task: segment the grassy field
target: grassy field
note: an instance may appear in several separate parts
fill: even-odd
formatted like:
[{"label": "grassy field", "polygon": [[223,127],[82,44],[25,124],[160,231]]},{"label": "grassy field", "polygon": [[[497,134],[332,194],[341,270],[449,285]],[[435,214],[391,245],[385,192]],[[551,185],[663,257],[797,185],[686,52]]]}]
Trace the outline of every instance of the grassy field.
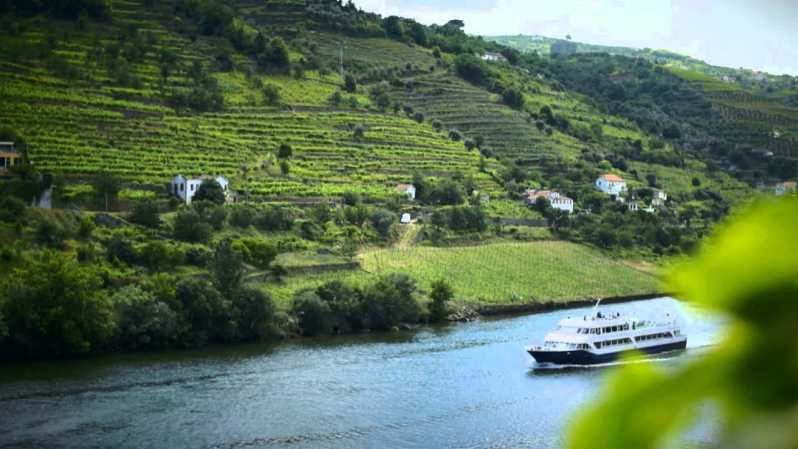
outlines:
[{"label": "grassy field", "polygon": [[303,277],[287,278],[282,284],[266,284],[262,287],[268,291],[285,307],[293,292],[302,288],[314,287],[331,280],[341,280],[358,284],[378,274],[404,272],[417,279],[421,288],[426,291],[435,279],[446,279],[454,288],[458,300],[483,303],[517,303],[535,301],[554,301],[595,296],[599,297],[653,292],[658,290],[658,279],[648,272],[636,269],[631,265],[581,245],[558,241],[522,243],[496,243],[487,245],[445,248],[415,247],[368,250],[359,255],[363,270],[335,272]]}]

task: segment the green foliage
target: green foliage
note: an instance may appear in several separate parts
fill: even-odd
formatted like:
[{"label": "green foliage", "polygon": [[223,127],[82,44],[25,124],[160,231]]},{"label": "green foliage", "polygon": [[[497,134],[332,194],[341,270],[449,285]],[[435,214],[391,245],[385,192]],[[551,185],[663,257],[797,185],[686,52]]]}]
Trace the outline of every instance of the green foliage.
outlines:
[{"label": "green foliage", "polygon": [[275,206],[269,206],[260,211],[255,221],[255,225],[260,229],[266,231],[283,231],[290,230],[293,226],[295,218],[291,210],[285,207]]},{"label": "green foliage", "polygon": [[478,86],[488,86],[492,80],[492,75],[486,63],[479,58],[471,54],[459,54],[455,60],[455,69],[458,75],[464,79]]},{"label": "green foliage", "polygon": [[221,185],[215,180],[209,179],[203,181],[197,190],[192,200],[197,202],[204,201],[219,205],[225,203],[225,193]]},{"label": "green foliage", "polygon": [[204,221],[201,216],[194,208],[188,207],[182,207],[177,213],[174,220],[173,233],[175,239],[195,243],[204,243],[210,238],[212,231],[211,225]]},{"label": "green foliage", "polygon": [[268,242],[257,238],[243,238],[233,242],[233,248],[237,251],[241,253],[245,262],[258,268],[267,269],[277,256],[278,252],[276,247]]},{"label": "green foliage", "polygon": [[502,99],[505,104],[513,108],[518,109],[522,109],[525,103],[525,99],[522,92],[518,89],[514,87],[511,87],[504,90],[502,94]]},{"label": "green foliage", "polygon": [[241,285],[244,273],[243,258],[242,254],[234,249],[232,239],[224,239],[216,245],[209,268],[211,272],[215,287],[226,297],[231,298],[233,292],[238,289]]},{"label": "green foliage", "polygon": [[291,146],[287,143],[283,143],[279,146],[277,156],[281,159],[286,159],[291,158],[293,154],[293,150]]},{"label": "green foliage", "polygon": [[150,228],[155,228],[159,227],[161,222],[159,212],[158,203],[151,199],[146,199],[136,202],[134,205],[129,218],[131,222]]},{"label": "green foliage", "polygon": [[176,343],[181,330],[181,317],[165,303],[157,299],[151,292],[144,290],[137,286],[126,286],[116,291],[110,299],[115,311],[118,321],[114,338],[115,345],[122,348],[132,350],[169,347]]},{"label": "green foliage", "polygon": [[108,211],[110,207],[116,199],[118,193],[121,188],[120,180],[112,174],[104,171],[101,171],[96,174],[93,180],[93,184],[94,190],[98,196],[98,200],[103,204],[104,210]]},{"label": "green foliage", "polygon": [[293,299],[292,306],[292,311],[299,319],[300,326],[304,335],[317,335],[330,333],[331,329],[330,308],[328,304],[320,299],[315,291],[309,289],[297,292]]},{"label": "green foliage", "polygon": [[347,73],[344,78],[344,90],[350,93],[355,93],[357,89],[357,83],[356,79],[352,74],[348,73]]},{"label": "green foliage", "polygon": [[45,13],[51,14],[55,17],[72,20],[77,20],[84,15],[100,20],[107,20],[111,18],[112,12],[111,6],[107,0],[39,0],[35,1],[25,0],[6,0],[0,4],[0,14],[11,12],[21,15],[31,15]]},{"label": "green foliage", "polygon": [[252,207],[243,205],[245,206],[237,206],[232,209],[229,216],[229,223],[233,226],[240,228],[246,228],[253,224],[256,216],[256,211]]},{"label": "green foliage", "polygon": [[447,304],[453,297],[453,289],[445,280],[441,279],[432,283],[430,295],[431,302],[429,306],[430,316],[430,321],[435,322],[439,322],[445,320],[448,313]]},{"label": "green foliage", "polygon": [[414,280],[404,274],[391,274],[382,277],[373,284],[366,287],[362,293],[362,306],[365,325],[368,329],[385,330],[404,322],[417,322],[419,318],[420,308],[415,298],[416,292],[416,285]]},{"label": "green foliage", "polygon": [[5,353],[29,357],[52,356],[65,356],[83,354],[101,349],[113,332],[111,309],[101,289],[102,281],[99,275],[91,268],[82,267],[69,257],[55,252],[46,251],[34,255],[11,273],[2,285],[2,313],[7,324],[9,337],[7,343],[11,350]]},{"label": "green foliage", "polygon": [[263,87],[263,97],[267,104],[272,105],[276,105],[280,103],[281,99],[280,88],[272,84],[268,84]]},{"label": "green foliage", "polygon": [[240,341],[254,341],[263,340],[272,336],[277,332],[274,325],[275,309],[271,296],[257,289],[244,287],[235,291],[232,298],[233,315],[237,325],[236,339]]},{"label": "green foliage", "polygon": [[674,440],[695,418],[697,409],[708,400],[716,404],[721,427],[717,434],[719,447],[747,447],[794,448],[798,442],[798,435],[788,423],[794,420],[798,394],[795,380],[798,357],[794,343],[794,317],[797,312],[795,299],[798,294],[798,264],[794,256],[798,248],[798,239],[792,231],[798,224],[798,201],[791,199],[783,202],[758,205],[721,230],[696,258],[673,269],[670,276],[670,288],[682,297],[724,313],[731,318],[725,338],[700,358],[691,359],[673,371],[663,372],[652,365],[630,364],[620,369],[593,406],[581,413],[570,432],[569,448],[656,448]]}]

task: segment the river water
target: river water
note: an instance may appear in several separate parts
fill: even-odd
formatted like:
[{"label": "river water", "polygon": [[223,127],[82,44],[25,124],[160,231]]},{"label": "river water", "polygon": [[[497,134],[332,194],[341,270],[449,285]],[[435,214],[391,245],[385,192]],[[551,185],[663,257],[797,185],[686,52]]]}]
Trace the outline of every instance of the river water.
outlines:
[{"label": "river water", "polygon": [[[162,448],[560,448],[563,433],[572,415],[594,396],[613,366],[582,369],[538,370],[523,348],[537,341],[562,318],[590,313],[586,308],[503,319],[494,319],[414,332],[302,340],[270,345],[251,345],[169,353],[114,356],[82,361],[30,363],[0,367],[0,447]],[[653,361],[668,366],[699,356],[718,339],[723,322],[668,298],[601,307],[606,311],[625,311],[646,319],[668,312],[677,314],[688,337],[688,351]]]}]

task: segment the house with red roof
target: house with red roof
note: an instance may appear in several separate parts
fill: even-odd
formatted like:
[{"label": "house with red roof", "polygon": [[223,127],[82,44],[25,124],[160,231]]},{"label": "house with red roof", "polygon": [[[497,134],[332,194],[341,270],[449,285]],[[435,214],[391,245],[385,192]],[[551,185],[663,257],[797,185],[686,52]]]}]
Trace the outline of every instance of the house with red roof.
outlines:
[{"label": "house with red roof", "polygon": [[603,174],[595,181],[595,187],[599,190],[609,195],[619,195],[627,191],[627,186],[625,180],[620,176],[613,174]]},{"label": "house with red roof", "polygon": [[562,210],[572,214],[574,207],[574,203],[573,199],[554,191],[528,189],[525,193],[525,200],[527,204],[534,205],[540,197],[547,200],[552,208]]}]

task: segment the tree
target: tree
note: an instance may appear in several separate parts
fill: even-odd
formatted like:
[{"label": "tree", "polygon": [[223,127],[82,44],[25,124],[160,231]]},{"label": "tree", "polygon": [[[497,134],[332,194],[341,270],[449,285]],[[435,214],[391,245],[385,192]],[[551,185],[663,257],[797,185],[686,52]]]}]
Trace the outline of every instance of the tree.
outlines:
[{"label": "tree", "polygon": [[422,112],[415,112],[413,116],[413,118],[416,122],[421,123],[423,123],[425,116]]},{"label": "tree", "polygon": [[359,140],[364,138],[365,128],[362,124],[359,124],[355,126],[353,133],[353,138],[357,140]]},{"label": "tree", "polygon": [[247,341],[254,341],[261,340],[268,337],[274,333],[272,326],[275,314],[275,307],[272,299],[267,293],[255,288],[244,287],[236,290],[232,298],[232,304],[236,315],[238,340]]},{"label": "tree", "polygon": [[453,141],[458,141],[462,140],[463,136],[461,132],[458,130],[453,128],[449,130],[448,137]]},{"label": "tree", "polygon": [[396,215],[385,209],[376,209],[371,215],[370,219],[372,227],[374,228],[382,239],[388,239],[390,236],[394,225],[396,221]]},{"label": "tree", "polygon": [[240,287],[244,273],[243,258],[241,254],[233,248],[232,240],[228,238],[223,240],[215,246],[210,268],[215,287],[227,298],[231,298],[234,291]]},{"label": "tree", "polygon": [[231,225],[237,227],[242,228],[246,228],[250,226],[253,222],[255,217],[255,212],[251,207],[247,206],[240,206],[233,209],[230,214],[229,221]]},{"label": "tree", "polygon": [[357,82],[355,78],[352,74],[348,73],[345,75],[344,84],[344,90],[350,93],[355,93],[357,89]]},{"label": "tree", "polygon": [[392,38],[397,39],[402,39],[404,36],[404,27],[402,23],[402,19],[396,16],[390,16],[383,19],[383,27],[387,35]]},{"label": "tree", "polygon": [[110,299],[111,303],[118,318],[118,322],[114,340],[118,346],[132,350],[148,348],[162,348],[170,346],[178,341],[181,328],[180,316],[165,303],[159,300],[150,292],[142,289],[138,286],[130,285],[117,290]]},{"label": "tree", "polygon": [[266,84],[263,89],[263,97],[267,104],[272,105],[276,105],[280,103],[281,96],[280,89],[276,86],[272,84]]},{"label": "tree", "polygon": [[430,313],[430,320],[433,322],[438,322],[443,321],[448,315],[447,304],[453,297],[453,291],[450,285],[445,280],[441,279],[432,283],[432,289],[430,294],[431,302],[429,307]]},{"label": "tree", "polygon": [[281,173],[284,176],[288,176],[290,172],[290,164],[287,160],[283,159],[284,160],[281,160],[279,165]]},{"label": "tree", "polygon": [[455,69],[458,75],[464,79],[476,85],[484,86],[487,85],[492,76],[486,64],[479,58],[471,54],[464,53],[457,56],[455,60]]},{"label": "tree", "polygon": [[192,200],[197,202],[202,201],[206,201],[211,203],[220,205],[225,203],[225,193],[221,185],[216,180],[208,179],[202,182]]},{"label": "tree", "polygon": [[174,222],[173,231],[175,239],[195,243],[204,243],[209,239],[212,232],[211,226],[207,223],[203,221],[201,215],[193,208],[185,207],[180,209],[175,217]]},{"label": "tree", "polygon": [[658,182],[656,174],[650,173],[646,175],[646,177],[647,183],[649,187],[655,188],[658,186]]},{"label": "tree", "polygon": [[17,355],[30,357],[51,356],[66,356],[87,353],[101,349],[112,335],[114,322],[110,306],[104,295],[102,279],[94,268],[81,266],[71,257],[50,251],[45,251],[32,257],[12,271],[0,288],[3,297],[2,310],[8,330],[9,342]]},{"label": "tree", "polygon": [[211,283],[203,279],[188,277],[182,280],[176,285],[175,292],[176,303],[188,324],[187,338],[185,343],[191,346],[201,346],[210,341],[230,341],[234,337],[236,328],[235,323],[231,318],[231,306],[230,301],[225,301]]},{"label": "tree", "polygon": [[419,315],[419,306],[415,298],[416,288],[415,281],[403,274],[391,274],[380,278],[377,282],[367,287],[363,293],[363,310],[367,328],[377,330],[387,330],[396,325],[403,322],[417,322]]},{"label": "tree", "polygon": [[131,222],[150,228],[155,228],[159,227],[161,222],[159,212],[158,204],[153,199],[146,199],[135,203],[129,217]]},{"label": "tree", "polygon": [[431,124],[434,130],[438,132],[440,132],[443,126],[442,122],[440,120],[436,119],[434,119]]},{"label": "tree", "polygon": [[673,124],[665,128],[664,127],[662,134],[664,138],[669,140],[680,139],[682,135],[679,127]]},{"label": "tree", "polygon": [[279,145],[277,157],[281,159],[287,159],[292,157],[293,153],[292,147],[288,144],[287,143],[283,143]]},{"label": "tree", "polygon": [[701,186],[701,181],[699,178],[695,177],[693,177],[691,182],[692,184],[692,186],[697,187]]},{"label": "tree", "polygon": [[331,329],[330,316],[330,309],[329,305],[320,299],[316,292],[310,289],[305,289],[296,293],[292,301],[292,312],[298,317],[300,326],[303,334],[309,336],[329,333]]},{"label": "tree", "polygon": [[121,184],[118,178],[106,171],[100,171],[95,176],[93,182],[93,186],[96,193],[103,201],[104,205],[104,210],[108,211],[112,202],[116,200],[116,196],[121,188]]},{"label": "tree", "polygon": [[503,102],[507,105],[515,109],[520,109],[524,106],[525,99],[523,95],[519,89],[512,87],[504,90],[502,97]]},{"label": "tree", "polygon": [[464,141],[464,145],[467,150],[470,151],[474,149],[477,145],[474,139],[468,138],[467,137]]}]

